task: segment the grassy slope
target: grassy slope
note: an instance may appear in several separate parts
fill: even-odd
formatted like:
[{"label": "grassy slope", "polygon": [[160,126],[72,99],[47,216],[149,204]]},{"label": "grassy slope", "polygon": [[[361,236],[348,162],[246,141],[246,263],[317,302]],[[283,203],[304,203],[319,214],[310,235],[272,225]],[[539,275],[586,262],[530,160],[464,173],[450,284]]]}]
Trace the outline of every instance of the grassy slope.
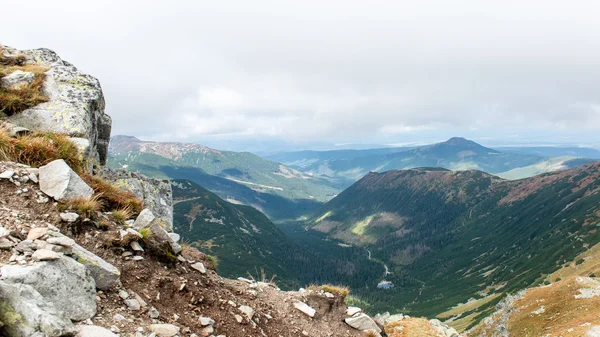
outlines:
[{"label": "grassy slope", "polygon": [[[379,309],[400,310],[431,317],[473,297],[480,298],[496,293],[513,292],[542,281],[545,275],[555,270],[566,260],[585,250],[584,245],[596,244],[600,239],[594,225],[600,215],[600,183],[599,179],[600,163],[590,166],[515,182],[508,182],[480,172],[454,172],[415,170],[370,174],[325,205],[313,219],[325,218],[313,225],[322,230],[329,230],[329,235],[353,239],[353,243],[361,242],[372,251],[374,257],[389,266],[394,273],[386,277],[397,285],[393,290],[381,291],[366,289],[354,289],[356,293]],[[377,217],[386,214],[382,219],[396,219],[387,223],[383,220],[372,223],[358,235],[346,235],[358,223],[369,217]],[[475,313],[472,322],[476,322],[490,312],[497,300],[492,300],[473,310],[464,312],[464,316]],[[365,236],[369,236],[376,241],[359,240]]]}]

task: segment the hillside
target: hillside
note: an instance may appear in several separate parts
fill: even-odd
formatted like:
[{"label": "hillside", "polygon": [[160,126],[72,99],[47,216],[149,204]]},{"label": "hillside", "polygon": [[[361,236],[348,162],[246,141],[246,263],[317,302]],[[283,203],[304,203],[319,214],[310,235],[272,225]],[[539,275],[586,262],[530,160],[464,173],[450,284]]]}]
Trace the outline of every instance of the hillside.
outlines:
[{"label": "hillside", "polygon": [[276,276],[279,283],[287,282],[289,289],[293,283],[296,288],[300,286],[294,275],[292,263],[295,251],[300,249],[270,222],[267,217],[252,207],[232,204],[194,183],[186,180],[176,180],[172,182],[174,202],[174,230],[181,235],[183,240],[193,246],[217,258],[220,274],[226,277],[234,277],[251,274],[258,279],[263,269],[268,276]]},{"label": "hillside", "polygon": [[[346,186],[350,185],[369,172],[384,172],[390,170],[420,167],[440,167],[452,170],[466,170],[471,169],[478,170],[493,174],[502,174],[508,171],[510,176],[518,179],[532,176],[538,173],[543,173],[563,167],[547,165],[544,171],[530,169],[514,170],[535,165],[540,165],[559,153],[563,156],[570,154],[573,160],[583,154],[593,155],[595,150],[591,149],[584,150],[566,149],[562,151],[538,150],[534,149],[519,151],[513,148],[507,149],[515,151],[500,151],[482,146],[474,142],[463,138],[456,137],[444,142],[425,146],[413,147],[387,148],[370,150],[340,151],[306,151],[278,154],[267,157],[279,161],[307,174],[324,178]],[[570,166],[583,165],[583,162],[573,161]]]},{"label": "hillside", "polygon": [[387,290],[372,290],[376,284],[370,284],[370,289],[356,289],[357,293],[376,307],[438,317],[461,329],[470,326],[490,313],[503,294],[512,293],[542,281],[545,275],[557,270],[561,265],[600,240],[596,227],[600,214],[600,162],[578,168],[517,181],[509,181],[478,171],[463,171],[453,172],[443,169],[415,169],[369,174],[326,204],[313,218],[310,228],[369,250],[374,260],[386,265],[391,274],[381,275],[381,280],[393,281],[394,288]]},{"label": "hillside", "polygon": [[190,180],[208,189],[227,200],[252,206],[267,214],[273,220],[295,219],[308,213],[335,195],[340,190],[327,181],[309,176],[278,163],[263,159],[251,153],[222,151],[214,150],[198,144],[146,142],[133,137],[123,136],[115,136],[111,138],[108,165],[112,167],[126,167],[131,170],[137,170],[149,176],[166,178]]}]

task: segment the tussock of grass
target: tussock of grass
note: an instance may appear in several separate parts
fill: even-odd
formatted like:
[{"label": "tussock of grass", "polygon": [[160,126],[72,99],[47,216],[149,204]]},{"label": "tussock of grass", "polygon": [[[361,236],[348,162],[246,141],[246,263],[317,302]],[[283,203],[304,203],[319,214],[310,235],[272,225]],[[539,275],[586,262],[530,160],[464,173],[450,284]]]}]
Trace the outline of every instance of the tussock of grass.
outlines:
[{"label": "tussock of grass", "polygon": [[87,184],[98,194],[100,199],[104,202],[107,209],[116,210],[124,210],[126,209],[130,211],[129,218],[140,213],[142,209],[142,200],[136,196],[133,192],[123,190],[100,177],[87,174],[81,176]]},{"label": "tussock of grass", "polygon": [[0,112],[10,116],[40,104],[49,100],[43,91],[43,86],[46,77],[45,72],[49,69],[35,65],[25,65],[26,58],[22,55],[14,56],[4,56],[2,48],[0,51],[0,78],[8,75],[17,70],[35,73],[34,79],[31,83],[14,88],[0,88]]},{"label": "tussock of grass", "polygon": [[142,236],[143,241],[144,240],[149,238],[152,234],[152,233],[150,229],[146,227],[147,228],[141,228],[139,231],[139,232]]},{"label": "tussock of grass", "polygon": [[327,284],[323,285],[311,285],[307,288],[310,290],[317,291],[321,291],[328,292],[336,296],[344,298],[349,295],[350,291],[347,287],[331,285],[332,284]]},{"label": "tussock of grass", "polygon": [[115,209],[112,213],[114,219],[118,224],[123,225],[125,221],[129,219],[133,216],[133,212],[130,207],[126,207],[116,210]]},{"label": "tussock of grass", "polygon": [[52,161],[59,159],[64,159],[67,164],[75,171],[79,173],[83,172],[85,166],[78,149],[74,143],[70,141],[66,135],[44,132],[36,132],[26,135],[13,138],[9,135],[8,131],[0,128],[0,160],[6,160],[18,162],[35,167],[39,167],[47,164]]},{"label": "tussock of grass", "polygon": [[206,256],[208,263],[212,269],[216,270],[218,266],[218,259],[216,256],[210,255],[206,255]]},{"label": "tussock of grass", "polygon": [[70,210],[78,214],[84,218],[92,218],[96,213],[102,209],[103,205],[102,201],[99,199],[98,195],[94,195],[93,197],[87,200],[81,197],[75,198],[65,203],[60,205],[59,209],[64,210]]}]

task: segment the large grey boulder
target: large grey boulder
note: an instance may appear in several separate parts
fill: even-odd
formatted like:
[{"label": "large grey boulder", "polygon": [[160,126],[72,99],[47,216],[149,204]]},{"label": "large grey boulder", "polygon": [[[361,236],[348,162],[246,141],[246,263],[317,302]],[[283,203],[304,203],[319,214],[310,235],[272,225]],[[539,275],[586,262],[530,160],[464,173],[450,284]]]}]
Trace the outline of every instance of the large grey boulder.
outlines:
[{"label": "large grey boulder", "polygon": [[104,167],[98,174],[122,189],[130,191],[143,200],[143,207],[151,211],[154,216],[162,220],[166,230],[170,233],[173,229],[173,215],[172,188],[169,180],[162,180],[149,178],[141,174],[134,172],[130,172],[123,169],[116,169]]},{"label": "large grey boulder", "polygon": [[58,201],[67,201],[79,197],[86,199],[88,199],[92,197],[94,191],[80,178],[78,174],[73,171],[64,160],[60,159],[51,162],[39,168],[39,177],[40,189],[46,194]]},{"label": "large grey boulder", "polygon": [[88,162],[97,162],[102,165],[106,164],[111,128],[111,119],[105,112],[105,101],[99,81],[95,78],[80,71],[73,65],[63,60],[54,52],[45,48],[21,51],[5,46],[1,46],[5,55],[24,55],[27,59],[26,64],[37,64],[50,68],[46,73],[46,79],[43,89],[49,100],[34,107],[6,118],[16,125],[32,130],[36,130],[67,134],[68,136],[88,139],[90,143],[88,151],[84,155]]},{"label": "large grey boulder", "polygon": [[4,324],[2,331],[9,337],[21,337],[32,336],[36,334],[41,334],[49,337],[71,335],[75,332],[75,328],[68,317],[47,300],[32,286],[27,284],[16,284],[10,283],[0,280],[0,319]]},{"label": "large grey boulder", "polygon": [[374,331],[380,334],[382,330],[379,327],[369,316],[363,313],[360,313],[350,318],[346,318],[345,321],[348,325],[358,330],[365,331]]},{"label": "large grey boulder", "polygon": [[89,251],[79,245],[74,244],[72,254],[78,262],[85,266],[95,281],[95,285],[98,289],[107,290],[119,280],[120,276],[120,272],[116,267]]},{"label": "large grey boulder", "polygon": [[52,303],[57,310],[64,313],[70,320],[81,321],[93,317],[96,312],[96,288],[94,280],[85,267],[69,257],[62,256],[59,260],[46,262],[39,262],[30,266],[6,265],[0,268],[1,275],[0,280],[10,284],[31,286],[42,296],[45,301]]}]

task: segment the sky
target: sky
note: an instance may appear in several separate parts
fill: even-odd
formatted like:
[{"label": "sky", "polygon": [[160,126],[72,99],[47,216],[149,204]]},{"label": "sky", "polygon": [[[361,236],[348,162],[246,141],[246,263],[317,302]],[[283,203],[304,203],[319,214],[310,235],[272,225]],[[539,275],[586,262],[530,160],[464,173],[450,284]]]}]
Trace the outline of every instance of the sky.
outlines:
[{"label": "sky", "polygon": [[134,1],[48,1],[4,1],[0,43],[21,49],[45,47],[54,50],[64,59],[100,80],[107,103],[107,112],[113,119],[113,135],[126,134],[149,140],[197,142],[222,149],[241,150],[289,149],[418,144],[439,141],[455,136],[468,137],[487,145],[558,144],[600,147],[600,1],[468,1],[464,0],[382,1],[284,1]]}]

